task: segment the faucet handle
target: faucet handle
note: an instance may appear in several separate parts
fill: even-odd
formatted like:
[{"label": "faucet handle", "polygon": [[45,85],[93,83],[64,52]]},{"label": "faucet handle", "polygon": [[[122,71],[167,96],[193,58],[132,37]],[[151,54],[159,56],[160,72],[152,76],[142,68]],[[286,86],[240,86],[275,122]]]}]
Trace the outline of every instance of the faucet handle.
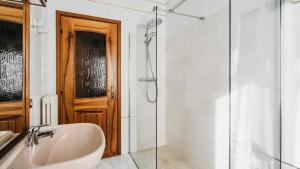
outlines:
[{"label": "faucet handle", "polygon": [[50,126],[46,124],[47,125],[43,125],[31,126],[28,131],[30,132],[37,131],[35,130],[42,128],[43,127]]},{"label": "faucet handle", "polygon": [[45,127],[50,125],[36,125],[38,126],[33,126],[28,129],[27,140],[27,146],[32,146],[33,144],[33,136],[34,138],[37,133],[39,133],[40,129],[40,128]]}]

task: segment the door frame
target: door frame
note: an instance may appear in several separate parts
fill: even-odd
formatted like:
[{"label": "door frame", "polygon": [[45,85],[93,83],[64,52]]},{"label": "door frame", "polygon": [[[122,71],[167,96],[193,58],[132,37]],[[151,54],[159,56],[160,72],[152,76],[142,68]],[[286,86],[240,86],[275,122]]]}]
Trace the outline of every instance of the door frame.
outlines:
[{"label": "door frame", "polygon": [[62,124],[63,115],[64,114],[60,113],[62,108],[62,96],[61,94],[62,86],[61,65],[62,67],[61,58],[62,60],[61,53],[61,36],[62,32],[61,27],[61,17],[65,16],[66,17],[89,20],[94,21],[103,22],[117,25],[117,79],[116,77],[117,85],[117,124],[118,128],[117,135],[118,149],[117,147],[118,155],[122,154],[121,153],[121,21],[108,19],[99,17],[85,15],[67,12],[57,10],[56,13],[56,93],[58,97],[58,120],[59,124]]}]

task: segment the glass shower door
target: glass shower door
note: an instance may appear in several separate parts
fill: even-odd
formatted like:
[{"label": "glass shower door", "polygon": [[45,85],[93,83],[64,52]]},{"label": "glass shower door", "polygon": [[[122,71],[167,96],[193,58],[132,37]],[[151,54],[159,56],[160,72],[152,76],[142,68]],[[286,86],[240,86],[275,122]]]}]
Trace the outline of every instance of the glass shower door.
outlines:
[{"label": "glass shower door", "polygon": [[249,0],[245,1],[241,0],[232,0],[231,5],[231,82],[231,101],[230,105],[231,111],[231,162],[231,169],[279,169],[280,167],[280,129],[280,0],[267,0],[255,1]]},{"label": "glass shower door", "polygon": [[130,88],[130,104],[129,116],[130,130],[130,153],[132,158],[139,169],[156,169],[157,153],[157,101],[159,97],[157,94],[157,73],[157,44],[156,46],[157,38],[157,20],[156,11],[146,15],[134,28],[129,34],[130,44],[129,48],[130,52],[130,59],[129,68],[130,80],[129,84]]}]

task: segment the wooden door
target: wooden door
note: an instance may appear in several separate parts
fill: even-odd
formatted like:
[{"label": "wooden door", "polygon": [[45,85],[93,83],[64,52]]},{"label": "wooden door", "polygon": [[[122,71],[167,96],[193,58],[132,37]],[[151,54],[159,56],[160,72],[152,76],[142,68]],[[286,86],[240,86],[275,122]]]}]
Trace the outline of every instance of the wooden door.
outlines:
[{"label": "wooden door", "polygon": [[59,31],[60,51],[58,68],[59,94],[59,98],[60,122],[65,124],[68,123],[93,123],[99,125],[103,130],[106,137],[106,145],[104,157],[110,157],[120,154],[120,146],[119,125],[120,121],[119,108],[119,68],[118,64],[119,48],[119,24],[108,22],[105,20],[96,20],[85,17],[60,15],[59,17],[60,33]]}]

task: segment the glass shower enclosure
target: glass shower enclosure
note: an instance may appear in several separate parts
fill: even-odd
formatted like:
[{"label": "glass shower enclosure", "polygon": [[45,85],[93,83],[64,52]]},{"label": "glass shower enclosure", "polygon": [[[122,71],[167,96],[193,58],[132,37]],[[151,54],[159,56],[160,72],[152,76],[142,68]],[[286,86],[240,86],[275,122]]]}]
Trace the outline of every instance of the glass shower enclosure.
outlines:
[{"label": "glass shower enclosure", "polygon": [[130,85],[130,145],[129,150],[132,158],[139,169],[287,169],[282,162],[281,145],[282,136],[281,101],[281,12],[282,0],[172,0],[165,4],[157,6],[142,19],[129,34],[130,64],[129,62]]},{"label": "glass shower enclosure", "polygon": [[231,131],[231,147],[230,154],[231,169],[256,169],[280,169],[281,148],[280,111],[281,92],[280,94],[281,82],[280,68],[281,44],[281,24],[281,2],[277,0],[249,1],[242,2],[241,0],[232,0],[231,5],[231,32],[230,79],[231,86],[230,91],[231,100],[230,101],[231,123],[230,127]]},{"label": "glass shower enclosure", "polygon": [[158,93],[159,88],[157,72],[157,31],[157,26],[162,24],[162,20],[158,19],[157,16],[156,7],[153,7],[153,13],[146,14],[143,19],[139,22],[129,34],[130,58],[129,64],[130,80],[129,84],[130,88],[130,95],[129,99],[130,107],[130,131],[129,150],[136,165],[140,168],[157,168],[157,118],[159,94]]}]

